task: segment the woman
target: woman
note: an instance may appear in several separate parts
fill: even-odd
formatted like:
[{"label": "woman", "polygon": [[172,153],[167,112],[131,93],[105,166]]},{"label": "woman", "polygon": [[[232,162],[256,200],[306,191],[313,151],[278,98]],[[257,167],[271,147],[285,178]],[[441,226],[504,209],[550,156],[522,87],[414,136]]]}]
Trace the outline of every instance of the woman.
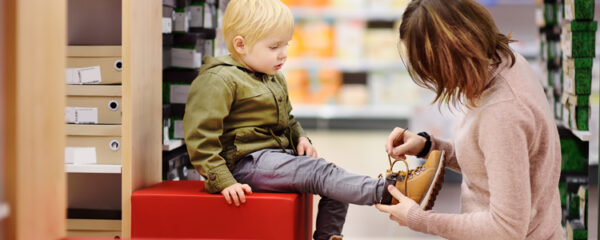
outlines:
[{"label": "woman", "polygon": [[377,205],[379,210],[390,214],[391,219],[414,230],[451,239],[562,239],[560,199],[558,189],[561,159],[558,132],[542,87],[525,59],[509,48],[510,38],[499,32],[491,16],[484,7],[472,0],[413,0],[408,6],[403,16],[400,28],[400,39],[406,51],[405,62],[413,80],[419,85],[436,92],[435,102],[464,110],[465,116],[456,129],[456,137],[452,143],[421,133],[419,135],[406,131],[398,142],[393,142],[405,129],[396,128],[389,136],[386,146],[387,153],[395,158],[427,152],[435,148],[446,151],[445,162],[447,167],[462,174],[463,178],[461,189],[461,214],[446,214],[422,210],[411,200],[392,187],[388,188],[392,195],[399,200],[399,204],[391,206]]}]

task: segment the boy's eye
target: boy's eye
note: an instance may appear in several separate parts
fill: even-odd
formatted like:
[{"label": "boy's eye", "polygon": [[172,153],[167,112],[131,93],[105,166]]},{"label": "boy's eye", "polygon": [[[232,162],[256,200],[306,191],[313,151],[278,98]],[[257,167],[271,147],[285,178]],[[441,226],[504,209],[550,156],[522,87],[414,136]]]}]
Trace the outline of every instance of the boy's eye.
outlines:
[{"label": "boy's eye", "polygon": [[278,46],[270,46],[269,48],[273,50],[277,49]]}]

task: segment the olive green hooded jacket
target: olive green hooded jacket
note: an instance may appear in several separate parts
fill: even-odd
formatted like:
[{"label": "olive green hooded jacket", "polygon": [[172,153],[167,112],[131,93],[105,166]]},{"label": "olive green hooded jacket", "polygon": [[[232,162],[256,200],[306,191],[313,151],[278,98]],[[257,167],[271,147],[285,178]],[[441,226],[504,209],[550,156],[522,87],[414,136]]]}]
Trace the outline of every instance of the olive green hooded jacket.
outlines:
[{"label": "olive green hooded jacket", "polygon": [[[211,193],[216,193],[231,185],[237,183],[231,173],[237,161],[252,152],[263,149],[295,147],[300,136],[305,136],[303,129],[290,113],[292,109],[288,96],[287,87],[284,77],[279,73],[274,76],[253,72],[245,68],[230,56],[205,57],[199,75],[192,83],[189,92],[183,122],[185,140],[192,165],[206,178],[206,190]],[[290,133],[293,140],[292,147],[290,143]]]}]

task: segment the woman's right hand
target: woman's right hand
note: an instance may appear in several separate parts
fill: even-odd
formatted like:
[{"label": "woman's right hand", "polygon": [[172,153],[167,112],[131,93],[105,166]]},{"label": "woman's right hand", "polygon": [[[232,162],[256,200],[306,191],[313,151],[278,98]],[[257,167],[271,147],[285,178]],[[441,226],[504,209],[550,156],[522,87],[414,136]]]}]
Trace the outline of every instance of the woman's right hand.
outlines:
[{"label": "woman's right hand", "polygon": [[244,203],[246,202],[245,193],[250,194],[252,194],[252,190],[250,186],[247,184],[244,184],[236,183],[222,190],[221,193],[225,198],[228,204],[232,204],[232,199],[235,206],[240,206],[240,203]]},{"label": "woman's right hand", "polygon": [[395,159],[402,158],[406,158],[405,154],[412,155],[416,155],[422,151],[425,146],[426,140],[425,138],[421,136],[406,130],[402,128],[396,127],[389,135],[386,144],[386,151],[389,155]]}]

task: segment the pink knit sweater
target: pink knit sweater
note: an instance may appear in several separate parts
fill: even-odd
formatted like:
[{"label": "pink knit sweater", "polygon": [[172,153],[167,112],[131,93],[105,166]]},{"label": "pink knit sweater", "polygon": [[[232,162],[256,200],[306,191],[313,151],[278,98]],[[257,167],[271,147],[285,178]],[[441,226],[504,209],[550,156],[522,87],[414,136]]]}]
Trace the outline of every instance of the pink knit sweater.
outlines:
[{"label": "pink knit sweater", "polygon": [[505,61],[492,76],[490,86],[484,93],[477,107],[466,111],[464,118],[457,128],[454,144],[433,137],[432,149],[446,150],[445,161],[447,167],[461,173],[463,178],[461,186],[461,214],[448,214],[421,210],[415,206],[408,212],[408,226],[414,230],[441,236],[450,239],[477,239],[492,240],[533,239],[537,240],[554,239],[562,239],[560,199],[558,189],[561,161],[560,143],[557,128],[542,88],[536,76],[524,58],[516,53],[516,61],[512,69]]}]

